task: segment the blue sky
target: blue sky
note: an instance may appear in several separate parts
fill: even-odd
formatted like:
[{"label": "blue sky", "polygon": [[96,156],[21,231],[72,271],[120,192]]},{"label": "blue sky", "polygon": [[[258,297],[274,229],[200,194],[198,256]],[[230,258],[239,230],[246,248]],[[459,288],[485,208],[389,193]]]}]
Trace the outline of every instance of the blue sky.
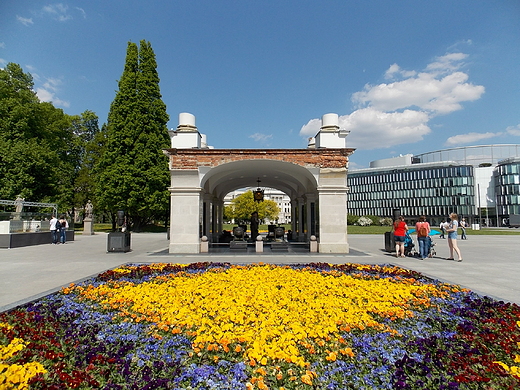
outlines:
[{"label": "blue sky", "polygon": [[105,122],[123,70],[128,41],[149,40],[156,55],[162,96],[170,116],[169,128],[177,126],[180,111],[195,114],[198,129],[215,148],[306,148],[308,138],[317,132],[321,115],[332,112],[340,115],[340,127],[350,130],[346,146],[357,149],[351,158],[351,168],[367,167],[370,161],[409,153],[416,154],[450,147],[498,143],[520,143],[520,1],[441,0],[431,1],[387,0],[339,1],[275,0],[251,1],[193,0],[135,1],[95,0],[52,2],[29,0],[0,0],[0,67],[12,61],[33,75],[38,96],[73,115],[92,109]]}]

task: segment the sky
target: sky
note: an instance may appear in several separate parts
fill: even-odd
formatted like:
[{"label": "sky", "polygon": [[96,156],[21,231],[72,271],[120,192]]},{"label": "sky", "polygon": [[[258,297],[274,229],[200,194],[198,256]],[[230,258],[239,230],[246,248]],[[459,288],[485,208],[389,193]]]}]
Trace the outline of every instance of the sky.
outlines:
[{"label": "sky", "polygon": [[309,137],[317,134],[323,114],[338,113],[341,129],[348,130],[347,147],[356,149],[350,159],[349,169],[369,167],[370,161],[455,147],[474,145],[520,143],[520,0],[456,0],[419,1],[415,0],[264,0],[260,1],[188,0],[133,1],[95,0],[52,2],[38,0],[0,0],[0,68],[11,62],[16,63],[33,76],[35,90],[41,101],[50,101],[69,115],[78,115],[87,110],[95,112],[101,124],[105,123],[123,71],[128,42],[149,41],[155,53],[162,97],[170,118],[168,128],[177,128],[179,112],[195,114],[197,128],[214,148],[307,148]]}]

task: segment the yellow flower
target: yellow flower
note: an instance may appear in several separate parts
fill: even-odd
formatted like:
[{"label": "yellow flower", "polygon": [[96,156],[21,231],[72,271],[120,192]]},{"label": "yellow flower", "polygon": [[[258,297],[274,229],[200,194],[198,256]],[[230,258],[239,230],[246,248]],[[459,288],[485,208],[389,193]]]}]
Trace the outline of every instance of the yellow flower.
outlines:
[{"label": "yellow flower", "polygon": [[311,385],[312,385],[312,377],[310,375],[306,374],[305,374],[301,376],[301,381],[306,384]]},{"label": "yellow flower", "polygon": [[[4,361],[9,358],[13,357],[16,353],[24,349],[27,343],[18,338],[14,338],[7,346],[0,346],[0,390],[21,389],[28,389],[28,381],[35,376],[46,371],[42,364],[38,362],[32,362],[21,365],[17,364],[5,364]],[[10,326],[5,324],[0,324],[1,327],[6,327],[10,330]]]},{"label": "yellow flower", "polygon": [[[342,332],[369,328],[396,334],[385,322],[413,316],[413,311],[432,305],[430,297],[445,297],[455,287],[444,285],[422,284],[413,279],[374,278],[364,275],[348,275],[336,270],[322,272],[309,268],[300,269],[264,264],[213,269],[200,273],[179,272],[154,278],[139,284],[121,281],[111,281],[99,286],[71,286],[69,290],[84,299],[94,300],[106,309],[119,310],[119,315],[123,320],[149,323],[151,333],[167,332],[184,334],[192,340],[194,352],[215,351],[222,357],[229,353],[242,353],[244,361],[253,367],[258,364],[264,366],[286,363],[294,364],[298,371],[289,377],[297,377],[309,364],[305,357],[309,354],[319,354],[329,361],[355,357],[355,352],[340,337]],[[398,268],[385,266],[355,265],[359,270],[376,270],[398,273]],[[134,266],[124,266],[114,271],[123,274],[131,272]],[[151,264],[152,269],[162,269],[167,265]]]}]

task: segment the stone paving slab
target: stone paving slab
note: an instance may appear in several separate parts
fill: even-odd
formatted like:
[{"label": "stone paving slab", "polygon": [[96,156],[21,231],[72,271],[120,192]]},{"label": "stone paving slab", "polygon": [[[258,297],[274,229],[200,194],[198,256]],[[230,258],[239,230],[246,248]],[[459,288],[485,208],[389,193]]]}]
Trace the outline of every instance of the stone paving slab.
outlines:
[{"label": "stone paving slab", "polygon": [[468,288],[480,294],[520,304],[520,236],[469,236],[468,240],[458,240],[464,259],[461,263],[445,260],[449,253],[446,240],[435,238],[437,257],[422,261],[415,258],[398,258],[384,251],[384,235],[349,235],[350,253],[345,255],[300,253],[248,253],[168,254],[168,242],[164,233],[132,233],[132,251],[125,253],[107,252],[107,234],[103,233],[91,236],[76,235],[75,241],[62,245],[42,245],[9,249],[0,249],[0,312],[46,295],[72,283],[94,276],[101,272],[123,264],[135,262],[163,262],[186,263],[205,261],[240,264],[261,262],[281,264],[319,262],[338,264],[351,262],[370,264],[393,264],[420,272],[427,276]]}]

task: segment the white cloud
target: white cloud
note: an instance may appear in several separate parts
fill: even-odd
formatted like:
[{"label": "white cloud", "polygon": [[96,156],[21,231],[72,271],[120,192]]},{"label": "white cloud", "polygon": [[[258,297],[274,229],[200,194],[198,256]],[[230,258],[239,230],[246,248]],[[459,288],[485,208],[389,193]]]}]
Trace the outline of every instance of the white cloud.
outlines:
[{"label": "white cloud", "polygon": [[348,143],[354,147],[366,150],[384,147],[390,147],[396,145],[421,141],[425,135],[429,134],[431,130],[427,125],[428,117],[426,113],[412,110],[406,110],[402,112],[384,112],[376,110],[372,108],[364,108],[356,111],[349,115],[341,116],[339,119],[340,128],[349,130]]},{"label": "white cloud", "polygon": [[454,146],[473,143],[486,139],[497,137],[505,135],[520,136],[520,124],[515,126],[510,126],[506,128],[505,132],[500,132],[492,133],[494,132],[479,133],[471,132],[473,133],[462,134],[451,137],[446,140],[445,145],[448,146]]},{"label": "white cloud", "polygon": [[26,26],[33,24],[33,22],[32,18],[25,18],[17,15],[16,18],[18,21]]},{"label": "white cloud", "polygon": [[520,136],[520,124],[517,124],[519,125],[507,127],[506,130],[507,133],[514,136]]},{"label": "white cloud", "polygon": [[82,15],[85,20],[86,18],[86,13],[84,9],[79,7],[75,7],[75,9],[77,9]]},{"label": "white cloud", "polygon": [[7,64],[7,60],[0,58],[0,66],[3,66]]},{"label": "white cloud", "polygon": [[66,108],[70,107],[70,103],[67,101],[65,101],[56,96],[56,92],[60,91],[59,90],[59,86],[63,83],[61,79],[53,78],[47,78],[41,87],[36,88],[36,93],[38,97],[41,101],[50,102],[58,106],[64,107]]},{"label": "white cloud", "polygon": [[[421,72],[404,70],[397,64],[392,64],[383,75],[393,82],[376,85],[367,84],[362,91],[352,94],[352,100],[358,109],[351,114],[340,117],[340,127],[351,131],[347,142],[353,147],[364,150],[388,147],[404,143],[418,142],[431,131],[428,123],[434,116],[445,115],[463,108],[462,102],[478,100],[485,91],[484,87],[468,83],[468,75],[460,70],[467,55],[463,53],[451,53],[437,58]],[[300,136],[314,136],[319,130],[322,122],[318,119],[312,119],[300,129]]]},{"label": "white cloud", "polygon": [[462,64],[458,62],[467,58],[467,55],[463,53],[450,53],[440,57],[437,57],[435,61],[429,64],[426,68],[427,71],[431,71],[436,72],[443,73],[447,71],[453,71],[459,69]]},{"label": "white cloud", "polygon": [[264,143],[267,142],[270,138],[271,140],[273,136],[271,133],[270,135],[259,133],[255,133],[249,136],[250,139],[251,137],[254,141],[258,142],[262,142]]},{"label": "white cloud", "polygon": [[303,126],[302,127],[300,131],[300,136],[311,137],[315,136],[318,132],[320,130],[321,124],[321,119],[311,119],[308,123]]},{"label": "white cloud", "polygon": [[[384,112],[376,110],[372,108],[365,108],[354,111],[352,114],[339,117],[339,128],[350,131],[348,138],[348,144],[359,149],[367,150],[420,141],[425,135],[429,134],[431,130],[426,124],[428,120],[428,115],[423,112],[411,110],[406,110],[402,112]],[[316,135],[321,126],[321,119],[313,119],[303,126],[300,135],[311,136]]]},{"label": "white cloud", "polygon": [[5,42],[0,42],[0,48],[4,49],[6,47]]},{"label": "white cloud", "polygon": [[486,139],[493,138],[502,135],[502,133],[495,133],[491,132],[481,133],[477,133],[471,132],[473,133],[462,134],[450,137],[446,140],[445,145],[448,146],[454,146],[464,144],[468,144],[472,143]]},{"label": "white cloud", "polygon": [[398,64],[394,64],[390,66],[390,67],[385,73],[385,78],[387,79],[391,79],[395,77],[395,75],[400,75],[404,77],[412,77],[416,75],[416,71],[406,71],[401,69]]},{"label": "white cloud", "polygon": [[44,88],[36,88],[36,93],[38,97],[41,101],[50,102],[57,106],[65,107],[66,108],[70,107],[70,103],[67,101],[62,100],[56,96],[55,97],[55,93]]},{"label": "white cloud", "polygon": [[366,85],[364,90],[353,94],[352,101],[360,107],[369,106],[382,111],[390,111],[408,108],[416,108],[427,111],[432,115],[446,114],[462,109],[461,102],[477,100],[484,92],[484,86],[477,86],[467,83],[468,75],[462,72],[455,72],[461,66],[458,62],[467,56],[462,53],[454,53],[435,59],[437,60],[427,66],[427,71],[418,73],[402,71],[397,64],[392,64],[385,74],[385,78],[394,78],[398,76],[407,78],[387,84]]},{"label": "white cloud", "polygon": [[43,85],[44,88],[55,92],[62,83],[63,82],[59,79],[55,78],[48,78],[45,80],[47,80]]},{"label": "white cloud", "polygon": [[43,7],[42,11],[47,14],[51,15],[54,19],[59,21],[61,22],[66,21],[72,19],[72,17],[68,12],[68,6],[63,4],[64,3],[58,3],[54,4],[51,4]]}]

